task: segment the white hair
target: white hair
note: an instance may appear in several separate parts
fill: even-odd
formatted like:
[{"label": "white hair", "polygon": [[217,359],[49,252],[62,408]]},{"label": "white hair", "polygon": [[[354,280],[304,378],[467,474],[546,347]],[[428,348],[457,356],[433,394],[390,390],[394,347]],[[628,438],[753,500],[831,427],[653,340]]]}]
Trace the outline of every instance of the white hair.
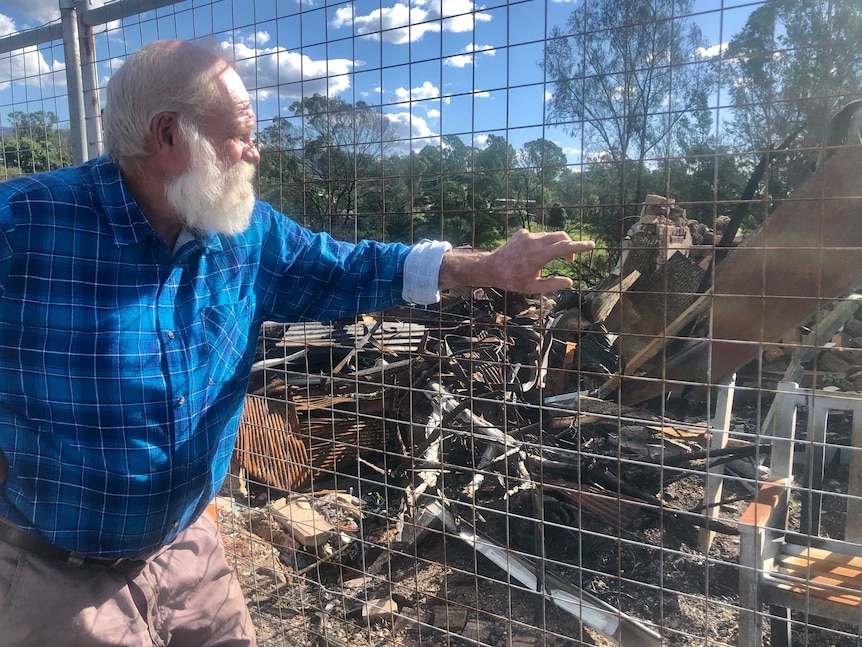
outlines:
[{"label": "white hair", "polygon": [[252,182],[255,172],[255,164],[242,160],[232,166],[219,158],[213,145],[194,127],[181,126],[182,135],[188,144],[191,157],[191,167],[180,176],[166,180],[164,189],[167,202],[179,215],[185,226],[196,232],[210,232],[232,235],[240,233],[248,227],[255,202]]},{"label": "white hair", "polygon": [[182,41],[160,41],[143,47],[132,55],[109,80],[106,90],[107,95],[103,118],[105,150],[124,171],[145,155],[147,146],[151,139],[151,123],[159,113],[173,112],[186,131],[198,127],[201,117],[213,115],[223,97],[223,90],[218,84],[215,75],[207,73],[214,64],[225,59],[202,47]]}]

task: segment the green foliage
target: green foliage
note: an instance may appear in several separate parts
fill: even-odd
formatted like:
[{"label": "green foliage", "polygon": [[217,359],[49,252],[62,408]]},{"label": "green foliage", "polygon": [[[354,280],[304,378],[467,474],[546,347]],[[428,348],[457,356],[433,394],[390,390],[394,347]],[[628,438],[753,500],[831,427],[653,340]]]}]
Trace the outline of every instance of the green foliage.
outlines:
[{"label": "green foliage", "polygon": [[862,34],[862,5],[856,2],[836,2],[821,0],[770,0],[753,11],[745,27],[729,44],[725,59],[731,67],[727,87],[736,105],[734,125],[737,138],[762,149],[789,134],[797,125],[804,125],[809,143],[818,145],[830,116],[844,103],[859,96],[862,77],[862,50],[858,47]]},{"label": "green foliage", "polygon": [[742,193],[748,178],[745,167],[740,165],[739,157],[732,154],[727,146],[713,146],[709,144],[693,144],[688,147],[686,155],[662,161],[653,176],[655,182],[651,188],[653,192],[673,196],[686,208],[688,217],[713,227],[715,218],[725,214]]},{"label": "green foliage", "polygon": [[4,169],[2,175],[8,177],[31,174],[68,166],[72,163],[71,147],[67,131],[57,129],[58,118],[54,113],[41,111],[29,113],[14,111],[7,116],[12,127],[10,135],[2,140],[3,163]]},{"label": "green foliage", "polygon": [[567,218],[567,213],[565,208],[561,204],[557,202],[547,211],[547,216],[545,222],[546,226],[550,229],[557,230],[565,230]]},{"label": "green foliage", "polygon": [[380,232],[380,225],[360,216],[379,210],[382,187],[380,179],[385,158],[394,144],[394,128],[379,110],[374,110],[362,102],[352,105],[338,98],[315,95],[293,103],[290,108],[294,118],[277,118],[261,131],[258,141],[261,152],[261,196],[285,212],[299,216],[313,229],[327,230],[339,237],[349,239],[362,236],[363,231]]},{"label": "green foliage", "polygon": [[[621,204],[643,200],[646,169],[642,163],[650,156],[668,156],[676,151],[674,133],[694,127],[690,115],[705,107],[707,94],[714,87],[710,64],[697,58],[696,51],[705,44],[700,31],[691,18],[676,18],[691,15],[692,0],[607,0],[601,3],[583,4],[572,11],[565,29],[554,27],[547,45],[543,65],[547,78],[554,86],[548,119],[567,128],[574,134],[583,130],[585,141],[603,156],[616,176],[617,201]],[[636,161],[633,178],[628,177],[630,159]],[[669,102],[674,106],[671,112],[667,107]]]},{"label": "green foliage", "polygon": [[723,77],[735,105],[731,132],[737,144],[753,151],[767,151],[798,131],[791,143],[792,152],[777,159],[773,164],[761,191],[775,198],[786,197],[811,171],[816,153],[830,118],[843,104],[862,95],[862,4],[855,2],[834,2],[830,0],[769,0],[752,12],[745,26],[731,41],[724,57],[728,72]]},{"label": "green foliage", "polygon": [[[310,227],[347,239],[367,237],[406,242],[432,237],[487,248],[505,240],[515,228],[567,230],[572,237],[597,239],[600,248],[573,263],[554,263],[548,271],[568,274],[578,282],[594,282],[616,264],[617,250],[649,192],[671,197],[687,209],[689,216],[707,224],[733,210],[763,153],[786,141],[791,148],[771,163],[743,226],[753,229],[768,213],[774,201],[790,194],[809,174],[829,118],[843,104],[862,95],[862,3],[825,0],[766,0],[755,5],[747,22],[720,57],[709,59],[698,53],[705,43],[691,15],[699,7],[692,0],[610,0],[577,4],[565,25],[552,27],[541,66],[552,93],[544,122],[580,137],[583,163],[573,168],[558,144],[541,136],[517,148],[502,134],[490,134],[484,147],[475,147],[456,135],[442,135],[440,143],[409,152],[397,151],[394,127],[380,107],[315,94],[291,105],[287,116],[270,120],[258,133],[260,197]],[[13,112],[8,115],[9,127],[3,136],[0,178],[53,169],[71,164],[69,137],[52,112]],[[719,110],[709,104],[717,95],[723,104]],[[726,87],[718,88],[717,71]]]}]

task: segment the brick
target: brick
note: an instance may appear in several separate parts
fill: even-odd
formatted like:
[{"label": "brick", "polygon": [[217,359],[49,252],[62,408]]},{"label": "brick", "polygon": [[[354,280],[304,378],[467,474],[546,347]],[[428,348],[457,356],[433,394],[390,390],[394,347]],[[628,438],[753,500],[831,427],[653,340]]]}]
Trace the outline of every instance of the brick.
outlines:
[{"label": "brick", "polygon": [[398,614],[398,607],[395,601],[390,598],[373,598],[364,603],[362,613],[363,619],[370,621],[381,621],[392,622],[394,614]]},{"label": "brick", "polygon": [[284,529],[290,533],[294,540],[305,546],[315,547],[326,543],[332,536],[335,529],[322,514],[315,510],[307,499],[296,499],[289,502],[282,498],[272,503],[272,510],[273,516]]}]

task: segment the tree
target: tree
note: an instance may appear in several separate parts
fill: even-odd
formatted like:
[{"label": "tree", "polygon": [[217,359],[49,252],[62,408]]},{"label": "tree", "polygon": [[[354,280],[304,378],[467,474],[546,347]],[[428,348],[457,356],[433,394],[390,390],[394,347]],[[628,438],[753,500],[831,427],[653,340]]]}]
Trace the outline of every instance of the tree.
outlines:
[{"label": "tree", "polygon": [[536,170],[542,181],[542,186],[552,183],[560,174],[567,164],[566,153],[555,143],[542,137],[525,143],[519,157],[522,165]]},{"label": "tree", "polygon": [[442,151],[443,167],[447,172],[454,173],[464,173],[470,170],[474,149],[463,142],[463,141],[458,135],[444,135],[442,138]]},{"label": "tree", "polygon": [[258,169],[260,199],[269,203],[281,212],[294,215],[306,213],[305,200],[303,164],[302,134],[298,127],[288,119],[283,117],[275,117],[271,123],[260,131],[257,142],[261,158]]},{"label": "tree", "polygon": [[14,131],[14,137],[17,138],[27,137],[38,140],[50,140],[55,134],[55,125],[59,120],[56,114],[52,112],[38,111],[31,112],[14,111],[8,114],[9,121]]},{"label": "tree", "polygon": [[38,111],[29,113],[14,111],[8,115],[13,134],[3,142],[3,161],[9,175],[27,174],[51,170],[72,164],[71,147],[68,132],[57,128],[58,118],[53,112]]},{"label": "tree", "polygon": [[740,198],[747,179],[736,157],[727,146],[714,146],[708,143],[689,145],[685,156],[668,158],[661,163],[656,173],[656,184],[651,188],[654,192],[676,198],[687,211],[688,217],[713,227],[716,216],[726,215],[734,202]]},{"label": "tree", "polygon": [[301,181],[306,215],[321,215],[312,223],[337,235],[356,235],[356,215],[367,211],[365,204],[368,200],[375,201],[374,194],[380,191],[379,183],[361,182],[361,178],[380,177],[384,158],[394,146],[395,139],[394,126],[381,112],[374,110],[362,101],[352,105],[338,98],[315,95],[293,103],[289,110],[302,120],[301,139]]},{"label": "tree", "polygon": [[477,200],[482,199],[491,207],[499,199],[507,199],[509,195],[508,185],[510,172],[517,164],[517,152],[508,142],[506,138],[499,135],[492,134],[488,136],[486,145],[483,149],[476,151],[474,158],[474,172],[475,194]]},{"label": "tree", "polygon": [[[517,160],[518,169],[512,175],[512,192],[515,202],[524,206],[524,213],[531,213],[538,220],[545,220],[545,205],[552,202],[553,186],[557,178],[566,166],[567,162],[566,155],[556,143],[540,138],[525,143],[522,149],[518,151]],[[530,223],[526,222],[522,224],[526,226]]]},{"label": "tree", "polygon": [[545,223],[550,228],[558,230],[562,230],[566,227],[567,214],[566,210],[559,202],[555,202],[548,210]]},{"label": "tree", "polygon": [[798,132],[790,152],[770,167],[764,192],[777,198],[787,195],[811,172],[812,164],[830,118],[843,104],[862,95],[862,3],[828,0],[769,0],[751,13],[745,26],[730,42],[724,58],[728,71],[723,76],[734,103],[733,134],[738,147],[764,154],[790,135]]},{"label": "tree", "polygon": [[475,152],[473,165],[472,202],[474,210],[474,245],[480,246],[491,244],[508,234],[510,216],[515,216],[518,226],[523,226],[524,216],[521,212],[526,205],[517,203],[512,190],[511,181],[512,177],[511,172],[517,165],[518,155],[513,146],[502,136],[491,134],[488,138],[486,147]]},{"label": "tree", "polygon": [[[549,121],[562,125],[574,134],[584,133],[585,141],[617,165],[619,204],[643,200],[644,162],[650,155],[668,157],[673,150],[672,133],[687,125],[684,119],[689,112],[702,106],[714,83],[710,65],[696,53],[705,43],[699,29],[690,18],[692,0],[607,0],[603,2],[582,3],[570,16],[565,33],[560,27],[553,27],[543,63],[546,77],[555,86],[549,108]],[[629,160],[636,160],[633,192],[623,170]]]},{"label": "tree", "polygon": [[458,244],[468,244],[474,242],[474,232],[470,193],[471,179],[469,173],[473,150],[454,134],[442,137],[441,147],[426,145],[420,152],[411,154],[409,170],[412,178],[414,217],[421,216],[421,220],[414,229],[416,235],[446,239]]}]

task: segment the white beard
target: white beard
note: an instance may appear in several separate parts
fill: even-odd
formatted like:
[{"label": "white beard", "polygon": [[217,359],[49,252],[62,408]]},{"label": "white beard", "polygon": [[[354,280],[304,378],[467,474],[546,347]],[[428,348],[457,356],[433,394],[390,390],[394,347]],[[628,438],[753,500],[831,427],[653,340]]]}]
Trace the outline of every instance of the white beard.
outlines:
[{"label": "white beard", "polygon": [[181,176],[167,180],[165,187],[165,195],[169,204],[180,216],[185,226],[196,232],[211,232],[231,235],[241,233],[248,228],[255,201],[252,181],[255,173],[255,166],[242,160],[232,168],[224,169],[212,144],[195,129],[190,132],[183,128],[190,150],[191,168]]}]

